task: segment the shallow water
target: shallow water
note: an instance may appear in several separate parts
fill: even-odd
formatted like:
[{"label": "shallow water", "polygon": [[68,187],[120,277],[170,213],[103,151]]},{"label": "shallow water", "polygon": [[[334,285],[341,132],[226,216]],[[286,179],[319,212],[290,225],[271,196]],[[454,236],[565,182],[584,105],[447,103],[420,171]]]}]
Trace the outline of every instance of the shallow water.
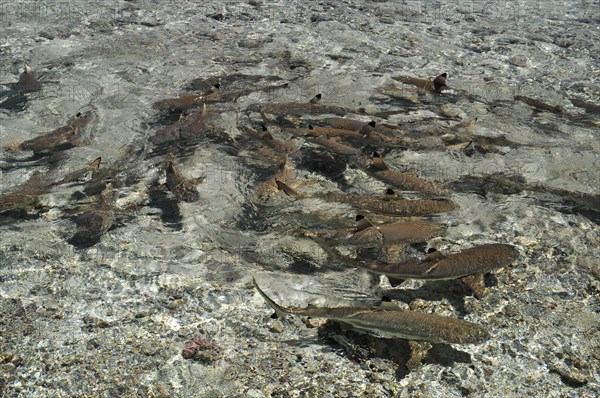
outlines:
[{"label": "shallow water", "polygon": [[[79,2],[64,3],[66,8],[29,2],[2,5],[1,83],[16,83],[26,61],[45,86],[40,92],[22,94],[7,85],[0,91],[0,193],[12,192],[37,172],[49,179],[61,178],[102,156],[102,168],[114,168],[115,201],[106,209],[113,221],[109,230],[79,248],[68,242],[77,229],[73,217],[81,211],[73,197],[87,185],[57,185],[40,198],[42,210],[0,216],[0,328],[0,390],[7,396],[256,396],[524,396],[593,396],[598,390],[598,297],[600,149],[599,15],[598,1],[524,2],[330,2],[315,3],[99,1],[94,8]],[[297,200],[276,193],[266,202],[252,202],[257,186],[275,174],[278,166],[257,154],[239,126],[258,128],[264,121],[255,104],[303,102],[322,92],[322,105],[351,108],[350,118],[404,126],[414,138],[415,146],[363,148],[363,154],[382,149],[388,166],[452,185],[458,210],[432,217],[449,227],[447,236],[426,243],[448,253],[490,241],[517,245],[522,256],[510,267],[496,271],[483,299],[475,300],[458,282],[428,283],[409,281],[394,289],[365,272],[333,264],[316,244],[293,234],[297,228],[350,226],[357,211],[349,206],[312,199]],[[419,369],[406,372],[407,346],[323,329],[307,328],[302,319],[270,320],[271,312],[250,284],[252,275],[277,301],[287,305],[372,305],[384,294],[419,310],[463,318],[487,327],[494,339],[477,346],[436,347]],[[346,156],[333,155],[297,137],[301,150],[293,159],[299,178],[319,181],[301,190],[378,194],[386,186],[357,169]],[[158,100],[209,89],[216,81],[231,98],[207,105],[212,129],[200,139],[177,140],[170,146],[155,144],[178,115],[167,117],[152,106]],[[6,148],[64,125],[74,114],[92,109],[97,114],[81,145],[68,150],[53,163],[28,159],[31,153]],[[165,182],[163,162],[169,150],[185,177],[207,177],[197,188],[201,199],[191,203],[176,201],[172,193],[148,188]],[[182,359],[183,344],[199,335],[214,339],[223,348],[218,361],[208,364]],[[402,75],[429,78],[446,71],[450,92],[426,95],[392,78]],[[267,124],[277,138],[288,138],[279,128],[321,123],[325,116],[302,113],[296,117],[267,116]],[[448,149],[439,137],[486,137],[493,148]],[[524,103],[517,95],[539,100],[561,113]],[[518,185],[500,182],[492,176],[504,176]],[[361,345],[372,351],[361,358]]]}]

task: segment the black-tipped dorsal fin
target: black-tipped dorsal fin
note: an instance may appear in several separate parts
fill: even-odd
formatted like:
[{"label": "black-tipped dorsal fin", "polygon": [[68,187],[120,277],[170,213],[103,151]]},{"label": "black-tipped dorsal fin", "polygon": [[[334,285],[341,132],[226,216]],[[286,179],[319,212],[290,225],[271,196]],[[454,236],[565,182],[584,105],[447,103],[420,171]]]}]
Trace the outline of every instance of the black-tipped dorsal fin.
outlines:
[{"label": "black-tipped dorsal fin", "polygon": [[265,125],[262,125],[262,130],[261,139],[265,140],[269,140],[269,141],[274,139],[273,137]]},{"label": "black-tipped dorsal fin", "polygon": [[434,85],[434,89],[437,91],[441,90],[442,88],[447,87],[446,85],[447,73],[443,73],[439,75],[433,80]]},{"label": "black-tipped dorsal fin", "polygon": [[368,228],[370,228],[374,226],[367,218],[362,215],[357,215],[356,218],[356,225],[355,232],[359,232]]},{"label": "black-tipped dorsal fin", "polygon": [[388,168],[383,159],[378,152],[374,152],[373,155],[372,159],[371,164],[374,169],[382,171],[384,170],[388,170]]},{"label": "black-tipped dorsal fin", "polygon": [[311,104],[318,104],[320,101],[322,97],[321,93],[317,94],[308,102]]}]

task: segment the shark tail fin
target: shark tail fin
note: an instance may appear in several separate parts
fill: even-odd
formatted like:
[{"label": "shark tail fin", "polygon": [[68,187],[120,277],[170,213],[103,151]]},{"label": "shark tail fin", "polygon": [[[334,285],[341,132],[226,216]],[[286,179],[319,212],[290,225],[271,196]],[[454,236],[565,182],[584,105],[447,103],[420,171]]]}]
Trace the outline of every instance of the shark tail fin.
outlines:
[{"label": "shark tail fin", "polygon": [[337,261],[341,262],[346,260],[347,258],[336,250],[333,246],[324,239],[315,234],[311,234],[309,235],[305,235],[318,244],[328,256]]},{"label": "shark tail fin", "polygon": [[272,307],[276,314],[278,318],[282,318],[286,316],[288,313],[279,305],[275,302],[261,290],[256,281],[254,277],[253,278],[253,282],[254,286],[267,303]]}]

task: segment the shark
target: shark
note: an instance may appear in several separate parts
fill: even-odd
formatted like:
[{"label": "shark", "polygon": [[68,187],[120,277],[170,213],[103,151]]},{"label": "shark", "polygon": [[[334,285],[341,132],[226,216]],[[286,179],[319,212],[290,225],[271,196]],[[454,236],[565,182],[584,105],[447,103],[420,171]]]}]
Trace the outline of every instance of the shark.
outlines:
[{"label": "shark", "polygon": [[449,194],[449,190],[445,189],[435,182],[423,179],[413,173],[389,169],[385,162],[378,152],[374,152],[370,164],[361,159],[357,159],[357,164],[366,172],[373,177],[397,189],[411,191],[417,191],[424,194],[436,196],[441,196]]},{"label": "shark", "polygon": [[81,134],[95,117],[95,113],[91,110],[84,113],[79,112],[69,120],[67,124],[52,131],[17,145],[17,149],[22,150],[30,150],[37,154],[46,154],[77,146],[81,144]]},{"label": "shark", "polygon": [[284,132],[290,132],[295,135],[302,136],[310,136],[330,138],[333,137],[337,137],[345,139],[362,139],[365,135],[358,131],[349,129],[330,127],[314,127],[309,124],[307,129],[301,128],[283,129]]},{"label": "shark", "polygon": [[479,344],[485,342],[490,336],[488,332],[479,325],[460,319],[402,309],[396,305],[389,303],[374,308],[364,307],[320,307],[310,306],[306,308],[282,307],[269,297],[258,285],[253,277],[253,283],[258,292],[273,309],[278,317],[284,317],[289,314],[317,318],[323,318],[338,322],[343,326],[361,332],[388,338],[395,338],[436,343],[459,344]]},{"label": "shark", "polygon": [[45,180],[45,176],[38,174],[34,174],[31,178],[11,192],[0,195],[0,214],[9,212],[29,209],[37,207],[39,203],[39,197],[50,192],[50,188]]},{"label": "shark", "polygon": [[163,130],[154,135],[150,139],[151,143],[157,145],[164,144],[182,139],[192,138],[198,136],[207,129],[206,122],[209,117],[209,113],[207,109],[206,103],[203,103],[202,108],[198,107],[193,109],[187,114],[180,114],[179,120],[168,126]]},{"label": "shark", "polygon": [[331,105],[325,105],[321,104],[321,97],[316,96],[305,102],[273,103],[266,104],[262,103],[252,104],[246,110],[251,111],[262,112],[270,114],[298,114],[302,115],[311,114],[318,114],[329,113],[339,115],[343,115],[352,111],[342,107]]},{"label": "shark", "polygon": [[189,179],[185,177],[172,161],[169,161],[166,170],[166,186],[177,198],[186,202],[193,202],[199,200],[199,194],[195,187],[197,185],[203,182],[205,178],[204,176],[198,177],[193,179]]},{"label": "shark", "polygon": [[481,298],[484,293],[483,275],[500,268],[510,265],[520,256],[516,247],[512,245],[495,243],[476,246],[453,254],[444,255],[436,251],[427,255],[425,260],[418,259],[395,263],[391,263],[374,260],[367,260],[357,259],[342,255],[324,240],[319,237],[311,236],[325,251],[329,255],[341,262],[360,268],[365,269],[370,272],[387,276],[390,280],[419,279],[428,281],[461,279],[473,292],[476,298]]},{"label": "shark", "polygon": [[220,97],[220,83],[215,83],[206,93],[200,94],[183,94],[176,98],[163,99],[154,103],[152,108],[171,113],[181,113],[193,108],[199,107],[208,102],[213,102]]},{"label": "shark", "polygon": [[90,163],[84,167],[80,169],[68,174],[60,180],[51,184],[54,185],[59,185],[71,183],[81,181],[85,179],[89,176],[93,177],[94,173],[100,168],[102,158],[98,157]]},{"label": "shark", "polygon": [[38,91],[42,89],[42,85],[38,79],[33,74],[30,66],[25,62],[24,70],[20,76],[17,85],[18,90],[22,92],[29,92]]},{"label": "shark", "polygon": [[308,237],[315,236],[322,239],[335,242],[336,245],[350,245],[362,247],[374,247],[385,246],[403,243],[414,243],[423,242],[434,237],[443,236],[446,231],[446,227],[426,220],[415,219],[391,223],[379,224],[373,224],[369,219],[360,214],[356,216],[356,226],[354,229],[348,228],[329,231],[320,231],[316,232],[308,231],[302,231],[302,235]]},{"label": "shark", "polygon": [[443,73],[432,79],[434,80],[423,79],[406,76],[393,77],[394,79],[406,84],[412,85],[416,87],[427,91],[439,93],[443,90],[448,88],[446,84],[447,77],[447,73]]},{"label": "shark", "polygon": [[[442,200],[422,199],[410,200],[379,198],[371,195],[349,194],[342,194],[333,192],[308,194],[297,191],[282,181],[276,181],[278,188],[284,191],[287,195],[299,198],[310,197],[315,197],[326,201],[333,202],[345,203],[360,209],[382,214],[402,216],[417,216],[447,212],[456,208],[456,204],[449,200]],[[394,197],[395,193],[391,188],[386,191],[388,197]]]},{"label": "shark", "polygon": [[103,235],[115,225],[116,219],[116,214],[113,208],[113,205],[118,195],[117,189],[113,186],[112,182],[108,182],[100,193],[99,192],[91,203],[86,203],[77,210],[81,212],[72,219],[76,227],[74,232],[68,240],[69,243],[78,247],[87,247],[92,246],[99,242]]},{"label": "shark", "polygon": [[41,82],[36,78],[31,68],[28,63],[24,63],[23,72],[20,74],[18,83],[0,83],[3,86],[7,86],[13,90],[18,91],[22,93],[28,93],[42,90],[43,87]]}]

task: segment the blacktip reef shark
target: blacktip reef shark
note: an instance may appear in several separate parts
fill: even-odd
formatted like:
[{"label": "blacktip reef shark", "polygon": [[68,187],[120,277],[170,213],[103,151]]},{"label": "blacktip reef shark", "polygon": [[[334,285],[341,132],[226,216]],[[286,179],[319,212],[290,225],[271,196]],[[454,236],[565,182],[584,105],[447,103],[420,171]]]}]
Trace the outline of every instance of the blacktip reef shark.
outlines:
[{"label": "blacktip reef shark", "polygon": [[426,180],[413,173],[389,169],[381,156],[375,151],[371,160],[369,163],[360,158],[356,159],[356,163],[366,172],[373,177],[400,190],[413,191],[417,191],[424,194],[436,196],[441,196],[449,194],[449,190],[442,187],[434,181]]},{"label": "blacktip reef shark", "polygon": [[432,80],[422,79],[406,76],[393,77],[393,79],[397,80],[403,83],[411,85],[427,91],[439,93],[443,90],[448,88],[446,84],[447,77],[447,73],[442,73],[436,77]]},{"label": "blacktip reef shark", "polygon": [[11,89],[16,90],[23,93],[28,93],[42,90],[42,83],[37,79],[32,71],[31,67],[25,62],[23,72],[20,74],[18,83],[1,83],[1,85],[10,87]]},{"label": "blacktip reef shark", "polygon": [[414,243],[423,242],[434,237],[443,236],[446,231],[446,227],[426,220],[406,220],[392,223],[378,224],[374,224],[368,219],[362,215],[356,215],[356,226],[354,229],[348,228],[329,231],[300,231],[303,236],[309,237],[314,236],[328,241],[332,241],[337,245],[351,245],[361,247],[375,247],[391,245],[402,243]]},{"label": "blacktip reef shark", "polygon": [[191,179],[185,177],[172,161],[169,161],[166,170],[166,186],[177,198],[186,202],[193,202],[199,199],[199,194],[195,187],[204,181],[205,177],[203,176]]},{"label": "blacktip reef shark", "polygon": [[181,113],[196,107],[201,107],[208,102],[213,102],[220,98],[220,83],[215,83],[206,93],[200,94],[183,94],[179,97],[160,100],[153,104],[153,108],[168,112],[177,113],[177,112]]},{"label": "blacktip reef shark", "polygon": [[32,139],[23,142],[17,145],[9,145],[9,148],[15,148],[19,150],[27,150],[32,151],[36,154],[47,154],[81,145],[82,141],[81,134],[89,123],[95,119],[95,112],[91,110],[84,113],[79,112],[69,120],[67,124],[52,131]]},{"label": "blacktip reef shark", "polygon": [[361,150],[343,143],[338,139],[332,139],[321,136],[313,136],[307,135],[305,138],[310,142],[312,142],[322,147],[326,148],[330,152],[342,155],[359,155]]},{"label": "blacktip reef shark", "polygon": [[[278,188],[284,191],[287,195],[299,198],[312,197],[319,198],[331,202],[345,203],[357,208],[383,214],[403,216],[417,216],[445,212],[450,211],[456,208],[456,204],[448,200],[436,200],[424,199],[410,200],[380,198],[369,195],[347,194],[342,194],[333,192],[308,194],[297,191],[282,181],[276,181]],[[390,189],[387,190],[390,198],[394,196],[394,191]]]},{"label": "blacktip reef shark", "polygon": [[168,126],[163,130],[150,138],[151,143],[158,145],[163,145],[167,143],[176,141],[180,139],[186,139],[200,136],[207,128],[205,124],[209,117],[209,113],[205,102],[203,105],[193,109],[188,114],[180,114],[179,120]]},{"label": "blacktip reef shark", "polygon": [[7,213],[13,211],[23,211],[35,208],[39,205],[39,197],[51,191],[50,188],[44,175],[38,174],[34,174],[30,179],[12,191],[12,192],[0,195],[0,214]]},{"label": "blacktip reef shark", "polygon": [[94,174],[100,167],[102,157],[98,157],[90,163],[84,167],[68,174],[62,179],[56,182],[52,183],[53,186],[88,180],[92,179]]},{"label": "blacktip reef shark", "polygon": [[482,343],[490,337],[487,331],[476,324],[459,319],[402,309],[393,303],[382,303],[383,305],[375,308],[361,307],[320,307],[310,306],[306,308],[283,307],[276,303],[260,288],[253,277],[253,283],[258,292],[273,309],[278,317],[284,317],[289,314],[332,320],[358,331],[389,338],[396,338],[436,343],[459,344],[477,344]]},{"label": "blacktip reef shark", "polygon": [[321,102],[321,96],[319,94],[306,102],[273,103],[260,103],[251,105],[246,109],[249,111],[263,112],[269,114],[299,114],[301,115],[329,113],[339,115],[344,115],[350,112],[355,112],[355,111],[338,106],[330,105],[323,105]]},{"label": "blacktip reef shark", "polygon": [[322,95],[322,94],[318,93],[320,94],[316,94],[309,102],[311,104],[317,104],[321,101]]},{"label": "blacktip reef shark", "polygon": [[18,90],[22,92],[29,92],[38,91],[42,89],[42,85],[34,75],[31,70],[31,67],[25,62],[24,70],[20,76],[17,85]]},{"label": "blacktip reef shark", "polygon": [[482,279],[485,274],[513,263],[518,258],[519,253],[515,246],[504,244],[486,244],[473,247],[454,254],[444,255],[436,251],[425,260],[414,260],[398,263],[389,263],[373,260],[361,260],[342,255],[330,245],[320,238],[310,237],[321,245],[327,254],[346,264],[365,269],[376,274],[382,274],[393,280],[406,279],[418,279],[431,281],[460,279],[471,288],[476,297],[480,298],[483,294]]},{"label": "blacktip reef shark", "polygon": [[308,136],[321,137],[328,138],[337,137],[345,139],[362,139],[366,136],[360,132],[356,130],[339,128],[331,127],[314,127],[309,124],[307,128],[292,128],[282,129],[282,131],[291,133],[298,136]]},{"label": "blacktip reef shark", "polygon": [[286,162],[288,156],[294,156],[299,149],[291,137],[287,141],[283,141],[274,137],[266,126],[262,124],[260,132],[245,126],[241,125],[237,127],[247,136],[256,140],[260,144],[256,151],[261,155],[270,161],[279,164]]}]

